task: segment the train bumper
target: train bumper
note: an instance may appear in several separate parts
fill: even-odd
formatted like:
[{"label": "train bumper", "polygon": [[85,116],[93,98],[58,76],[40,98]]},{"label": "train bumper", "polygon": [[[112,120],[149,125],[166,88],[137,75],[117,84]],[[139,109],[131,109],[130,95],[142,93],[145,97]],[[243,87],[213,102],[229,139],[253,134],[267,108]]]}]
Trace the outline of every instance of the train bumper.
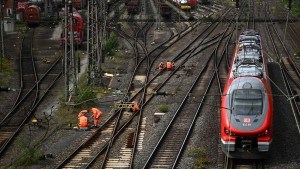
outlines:
[{"label": "train bumper", "polygon": [[241,147],[237,145],[235,141],[227,141],[221,140],[221,147],[224,154],[230,158],[247,159],[262,159],[267,157],[269,150],[270,144],[271,146],[271,141],[269,142],[257,142],[257,147],[250,147],[252,148],[246,147]]},{"label": "train bumper", "polygon": [[258,142],[258,151],[261,152],[268,152],[269,150],[269,149],[271,142]]}]

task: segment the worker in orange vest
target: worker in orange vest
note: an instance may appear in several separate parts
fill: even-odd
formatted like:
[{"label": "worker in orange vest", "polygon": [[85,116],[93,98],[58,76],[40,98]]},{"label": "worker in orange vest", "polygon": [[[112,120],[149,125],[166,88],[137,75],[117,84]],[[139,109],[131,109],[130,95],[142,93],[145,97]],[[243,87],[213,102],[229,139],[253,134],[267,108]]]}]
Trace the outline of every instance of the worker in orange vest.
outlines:
[{"label": "worker in orange vest", "polygon": [[87,115],[85,114],[89,112],[87,110],[83,110],[79,112],[81,113],[78,114],[78,118],[82,116],[83,115]]},{"label": "worker in orange vest", "polygon": [[87,111],[82,111],[78,114],[79,124],[78,125],[80,129],[85,130],[87,130],[89,128],[89,124],[88,119],[86,115]]},{"label": "worker in orange vest", "polygon": [[98,110],[100,109],[95,108],[91,108],[90,111],[92,113],[91,118],[93,117],[94,121],[94,127],[99,127],[100,123],[100,116],[102,115],[102,111]]},{"label": "worker in orange vest", "polygon": [[159,70],[163,70],[164,68],[164,63],[162,62],[161,61],[158,67],[159,67]]},{"label": "worker in orange vest", "polygon": [[131,102],[133,103],[133,107],[131,108],[133,112],[138,111],[140,110],[138,105],[135,101]]},{"label": "worker in orange vest", "polygon": [[168,61],[167,60],[166,66],[167,70],[172,70],[172,62]]}]

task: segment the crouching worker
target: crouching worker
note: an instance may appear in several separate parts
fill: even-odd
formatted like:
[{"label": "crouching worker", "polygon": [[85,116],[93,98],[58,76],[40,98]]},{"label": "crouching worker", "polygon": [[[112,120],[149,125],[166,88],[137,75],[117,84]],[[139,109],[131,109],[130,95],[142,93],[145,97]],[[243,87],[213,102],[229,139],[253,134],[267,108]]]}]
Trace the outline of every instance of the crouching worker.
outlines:
[{"label": "crouching worker", "polygon": [[173,71],[175,69],[175,65],[173,61],[167,61],[167,65],[166,66],[167,70],[169,70]]},{"label": "crouching worker", "polygon": [[95,119],[94,120],[94,124],[93,127],[99,127],[100,123],[100,117],[102,114],[102,113],[99,109],[95,108],[91,108],[90,111],[92,113],[91,118]]},{"label": "crouching worker", "polygon": [[161,61],[158,67],[160,71],[164,69],[164,63],[162,62]]},{"label": "crouching worker", "polygon": [[132,112],[135,112],[140,110],[138,105],[137,102],[133,101],[132,104],[133,102],[133,107],[131,108]]},{"label": "crouching worker", "polygon": [[78,115],[79,123],[78,125],[80,130],[88,130],[89,128],[89,124],[87,116],[86,117],[87,110],[85,110],[81,111]]}]

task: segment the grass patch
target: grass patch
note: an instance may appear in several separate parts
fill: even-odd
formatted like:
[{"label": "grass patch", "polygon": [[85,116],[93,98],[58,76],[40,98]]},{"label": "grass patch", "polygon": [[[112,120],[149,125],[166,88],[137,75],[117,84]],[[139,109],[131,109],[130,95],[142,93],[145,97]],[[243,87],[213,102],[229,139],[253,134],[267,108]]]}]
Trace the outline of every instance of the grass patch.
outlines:
[{"label": "grass patch", "polygon": [[300,58],[300,50],[297,50],[294,54],[294,55],[296,58]]},{"label": "grass patch", "polygon": [[9,86],[9,81],[13,74],[13,68],[11,60],[10,60],[7,58],[2,58],[2,65],[0,65],[0,86],[5,87]]},{"label": "grass patch", "polygon": [[195,161],[195,165],[194,168],[197,169],[205,169],[209,163],[209,160],[204,149],[199,147],[197,148],[189,149],[187,153],[188,158],[189,157],[193,157]]},{"label": "grass patch", "polygon": [[178,85],[175,87],[174,94],[177,94],[180,90],[181,92],[181,89],[180,85]]},{"label": "grass patch", "polygon": [[13,166],[29,166],[40,163],[39,162],[39,161],[43,155],[42,151],[31,144],[30,143],[30,138],[21,138],[16,141],[16,146],[18,150],[17,158],[16,159],[13,163]]},{"label": "grass patch", "polygon": [[106,58],[112,56],[116,55],[115,54],[115,50],[113,50],[117,48],[119,44],[118,43],[118,39],[115,33],[111,33],[108,39],[104,42],[103,47],[103,54],[104,54]]},{"label": "grass patch", "polygon": [[206,16],[208,17],[203,17],[202,20],[204,22],[213,22],[214,20],[213,16]]},{"label": "grass patch", "polygon": [[273,7],[272,5],[271,10],[272,13],[276,13],[277,9],[274,5]]},{"label": "grass patch", "polygon": [[58,109],[55,111],[55,115],[59,118],[59,123],[63,126],[67,126],[72,123],[72,126],[77,125],[78,121],[77,116],[80,111],[86,109],[88,109],[95,106],[101,97],[107,96],[112,91],[105,87],[95,87],[87,85],[85,81],[87,74],[84,74],[80,79],[78,83],[77,92],[77,94],[72,101],[72,105],[70,106],[65,104],[66,99],[63,97],[63,93],[59,100],[60,105]]},{"label": "grass patch", "polygon": [[26,23],[18,22],[16,24],[16,31],[22,33],[23,33],[27,32],[29,28],[28,27]]},{"label": "grass patch", "polygon": [[165,113],[169,111],[169,106],[165,104],[160,104],[162,105],[158,105],[158,110]]},{"label": "grass patch", "polygon": [[102,72],[114,74],[116,70],[114,69],[116,68],[110,68],[104,65],[101,67]]}]

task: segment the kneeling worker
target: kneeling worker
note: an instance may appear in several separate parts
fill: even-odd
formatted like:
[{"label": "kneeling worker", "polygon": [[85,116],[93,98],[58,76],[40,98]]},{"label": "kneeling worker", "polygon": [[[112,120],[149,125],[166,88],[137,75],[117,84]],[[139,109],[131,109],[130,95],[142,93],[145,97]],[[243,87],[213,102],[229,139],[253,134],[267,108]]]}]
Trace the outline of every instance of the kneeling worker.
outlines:
[{"label": "kneeling worker", "polygon": [[133,107],[131,108],[133,112],[139,111],[140,109],[137,103],[138,102],[133,101],[132,104],[133,102]]},{"label": "kneeling worker", "polygon": [[167,70],[173,70],[174,62],[168,61],[167,60],[166,66]]},{"label": "kneeling worker", "polygon": [[100,117],[102,114],[102,113],[99,109],[95,108],[91,108],[90,110],[92,113],[91,117],[95,118],[94,119],[94,127],[99,127],[100,123]]},{"label": "kneeling worker", "polygon": [[79,124],[78,125],[81,130],[87,130],[89,128],[89,124],[88,119],[85,113],[87,113],[87,111],[82,111],[78,114]]},{"label": "kneeling worker", "polygon": [[160,71],[164,69],[164,64],[165,63],[161,62],[160,61],[159,68]]}]

